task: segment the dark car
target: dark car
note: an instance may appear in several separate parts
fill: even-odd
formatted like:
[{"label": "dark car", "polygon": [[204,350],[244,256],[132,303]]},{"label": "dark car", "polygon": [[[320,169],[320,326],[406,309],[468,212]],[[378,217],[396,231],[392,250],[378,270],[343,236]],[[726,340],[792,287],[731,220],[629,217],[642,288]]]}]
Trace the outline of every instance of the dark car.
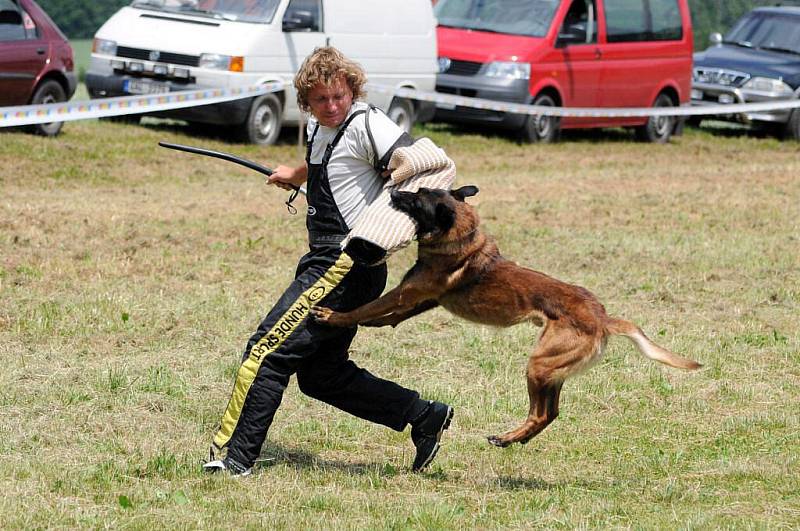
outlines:
[{"label": "dark car", "polygon": [[[68,100],[75,92],[77,81],[74,72],[74,55],[68,40],[46,13],[32,0],[0,0],[0,106],[53,103]],[[39,134],[50,136],[58,134],[62,126],[61,122],[33,125],[32,130]]]},{"label": "dark car", "polygon": [[[798,99],[800,95],[800,7],[765,7],[755,9],[741,18],[723,38],[718,34],[712,34],[712,40],[715,44],[703,52],[695,54],[692,89],[692,105],[765,102]],[[800,109],[782,110],[725,115],[712,118],[761,126],[768,126],[789,137],[800,140]]]}]

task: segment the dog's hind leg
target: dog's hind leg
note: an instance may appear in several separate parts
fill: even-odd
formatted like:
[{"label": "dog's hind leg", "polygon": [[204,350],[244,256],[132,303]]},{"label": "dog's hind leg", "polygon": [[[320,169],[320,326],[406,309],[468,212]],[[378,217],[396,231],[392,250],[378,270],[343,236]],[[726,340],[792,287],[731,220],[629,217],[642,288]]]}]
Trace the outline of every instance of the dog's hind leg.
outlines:
[{"label": "dog's hind leg", "polygon": [[534,384],[529,380],[528,384],[530,401],[530,407],[528,416],[521,426],[500,436],[488,436],[489,443],[499,447],[505,447],[516,442],[524,444],[543,430],[558,416],[560,392],[563,381],[541,386]]},{"label": "dog's hind leg", "polygon": [[554,420],[559,416],[559,409],[560,393],[563,382],[559,381],[550,384],[543,388],[537,389],[535,391],[537,395],[535,403],[536,415],[537,422],[524,433],[521,436],[517,442],[525,444],[548,426]]},{"label": "dog's hind leg", "polygon": [[528,416],[521,426],[502,435],[488,437],[489,443],[499,447],[505,447],[516,442],[524,444],[543,430],[558,416],[560,393],[564,380],[573,373],[590,364],[595,355],[599,354],[598,343],[590,336],[576,334],[573,328],[558,328],[548,322],[535,349],[528,362],[527,375],[527,384],[530,403]]}]

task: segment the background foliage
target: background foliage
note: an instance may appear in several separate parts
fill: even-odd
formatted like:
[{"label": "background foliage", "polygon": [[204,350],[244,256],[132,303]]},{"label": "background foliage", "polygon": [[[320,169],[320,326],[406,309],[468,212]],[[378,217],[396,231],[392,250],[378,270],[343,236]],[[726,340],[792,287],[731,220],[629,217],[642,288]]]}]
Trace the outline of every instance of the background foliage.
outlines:
[{"label": "background foliage", "polygon": [[[64,32],[72,39],[91,38],[99,27],[120,7],[129,3],[129,0],[96,0],[92,2],[81,0],[38,0],[38,2],[48,13]],[[772,5],[779,2],[774,1],[740,0],[689,0],[694,26],[696,49],[705,49],[709,34],[716,31],[723,32],[728,29],[739,16],[758,5]],[[785,5],[797,2],[780,2]]]},{"label": "background foliage", "polygon": [[121,7],[130,4],[130,0],[95,0],[91,1],[79,0],[37,0],[38,4],[42,7],[70,39],[92,38],[97,29]]}]

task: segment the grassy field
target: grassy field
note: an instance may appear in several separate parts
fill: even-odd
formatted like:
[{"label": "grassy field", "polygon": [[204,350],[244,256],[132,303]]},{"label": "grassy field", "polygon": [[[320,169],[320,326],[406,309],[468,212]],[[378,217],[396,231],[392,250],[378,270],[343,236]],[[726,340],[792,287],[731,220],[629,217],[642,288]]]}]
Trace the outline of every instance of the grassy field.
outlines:
[{"label": "grassy field", "polygon": [[75,71],[78,75],[81,82],[83,82],[85,74],[88,70],[91,57],[92,45],[93,41],[90,39],[85,39],[83,40],[71,40],[70,43],[73,49],[75,64]]},{"label": "grassy field", "polygon": [[[202,475],[200,468],[230,392],[241,351],[252,331],[288,282],[305,245],[303,216],[286,213],[284,192],[265,187],[258,175],[227,163],[159,149],[156,141],[165,140],[231,151],[267,164],[298,163],[301,156],[290,132],[279,146],[264,148],[232,144],[215,137],[189,137],[185,128],[153,121],[137,126],[93,121],[67,124],[57,140],[0,132],[0,489],[0,528],[369,528],[373,529],[560,528],[796,528],[800,522],[800,339],[800,150],[797,144],[715,130],[691,130],[665,147],[633,143],[625,133],[569,135],[557,146],[520,146],[504,137],[488,137],[435,125],[415,131],[441,144],[458,164],[459,184],[477,184],[482,192],[472,200],[507,257],[595,291],[611,314],[634,319],[659,343],[706,365],[700,372],[686,373],[647,361],[624,339],[612,339],[602,364],[564,386],[560,419],[527,445],[497,450],[484,437],[514,427],[527,412],[523,370],[538,330],[528,325],[500,331],[468,324],[438,309],[394,329],[362,329],[353,345],[352,358],[375,373],[455,405],[456,416],[433,467],[422,475],[408,472],[414,454],[409,435],[366,423],[303,396],[292,381],[253,476],[240,480]],[[415,257],[411,248],[392,258],[390,284],[394,285]]]}]

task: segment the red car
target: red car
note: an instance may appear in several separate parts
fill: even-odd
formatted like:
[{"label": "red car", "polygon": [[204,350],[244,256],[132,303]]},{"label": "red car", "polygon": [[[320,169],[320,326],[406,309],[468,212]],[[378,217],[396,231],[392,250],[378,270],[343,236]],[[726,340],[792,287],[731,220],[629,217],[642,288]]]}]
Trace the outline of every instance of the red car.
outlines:
[{"label": "red car", "polygon": [[[74,71],[74,58],[73,51],[66,37],[44,11],[32,0],[0,0],[0,106],[52,103],[68,100],[75,92],[77,81]],[[61,130],[62,122],[32,125],[33,132],[48,136],[56,135]]]}]

